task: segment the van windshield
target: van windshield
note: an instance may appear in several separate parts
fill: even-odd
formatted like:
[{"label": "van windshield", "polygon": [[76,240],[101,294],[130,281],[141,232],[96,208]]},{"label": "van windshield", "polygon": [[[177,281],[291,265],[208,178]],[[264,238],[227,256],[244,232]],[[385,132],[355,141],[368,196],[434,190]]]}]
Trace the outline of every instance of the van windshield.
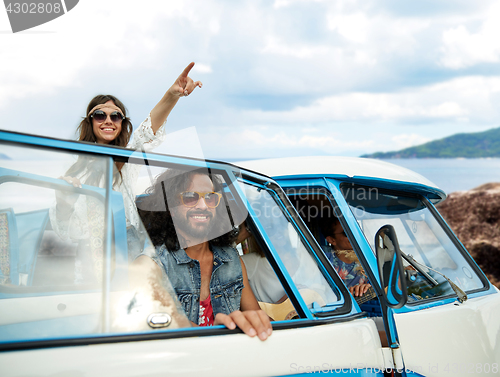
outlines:
[{"label": "van windshield", "polygon": [[[342,193],[374,253],[375,253],[375,235],[381,227],[388,224],[394,226],[400,247],[404,255],[413,257],[418,263],[429,267],[445,275],[464,291],[472,291],[485,287],[474,269],[442,227],[420,197],[373,188],[346,184],[341,186]],[[429,276],[419,273],[415,282],[408,286],[408,302],[455,294],[445,278],[429,269],[424,269]],[[403,261],[407,269],[413,269],[410,262],[404,259]]]},{"label": "van windshield", "polygon": [[[132,278],[138,274],[132,267],[132,261],[144,250],[151,249],[151,242],[133,205],[135,198],[126,190],[111,190],[109,182],[113,179],[113,162],[111,157],[71,151],[42,149],[21,145],[0,144],[1,151],[7,157],[0,160],[0,343],[83,338],[121,334],[144,333],[165,329],[191,327],[166,276],[151,294]],[[131,164],[124,164],[122,170],[132,168]],[[80,184],[73,184],[77,176]]]}]

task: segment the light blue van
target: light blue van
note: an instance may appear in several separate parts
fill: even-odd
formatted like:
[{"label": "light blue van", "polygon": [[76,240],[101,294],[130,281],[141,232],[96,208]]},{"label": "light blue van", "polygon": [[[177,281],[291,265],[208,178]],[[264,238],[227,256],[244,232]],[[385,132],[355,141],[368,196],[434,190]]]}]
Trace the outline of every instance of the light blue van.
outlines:
[{"label": "light blue van", "polygon": [[[134,151],[128,149],[0,131],[0,376],[271,376],[320,374],[375,376],[464,376],[472,373],[497,375],[500,358],[500,297],[433,206],[446,197],[442,191],[425,178],[398,167],[369,160],[332,158],[247,162],[238,166],[228,163]],[[244,225],[252,235],[237,248],[245,260],[258,250],[261,256],[251,286],[258,286],[257,276],[267,278],[261,288],[287,297],[283,303],[264,301],[260,304],[274,320],[272,337],[263,342],[222,326],[191,328],[166,277],[158,295],[138,286],[132,260],[152,245],[142,224],[131,229],[132,220],[126,217],[125,203],[137,202],[140,210],[162,210],[157,208],[141,208],[141,201],[154,177],[167,169],[208,170],[221,181],[227,231]],[[353,298],[324,252],[325,238],[317,228],[321,218],[311,212],[316,208],[328,208],[338,218],[374,291],[369,302]],[[101,174],[96,183],[74,187],[60,178],[77,161],[86,161]],[[116,162],[142,166],[140,176],[130,193],[112,190]],[[61,196],[73,201],[78,217],[58,218],[57,201]],[[305,205],[310,213],[305,216],[300,205]]]}]

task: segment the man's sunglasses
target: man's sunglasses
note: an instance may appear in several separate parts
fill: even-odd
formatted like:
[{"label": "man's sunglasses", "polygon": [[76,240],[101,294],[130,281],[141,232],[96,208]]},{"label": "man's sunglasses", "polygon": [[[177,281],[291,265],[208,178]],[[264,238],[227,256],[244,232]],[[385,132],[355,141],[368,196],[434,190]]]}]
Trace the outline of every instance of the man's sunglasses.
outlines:
[{"label": "man's sunglasses", "polygon": [[201,192],[188,191],[180,193],[182,204],[185,206],[191,208],[196,206],[201,198],[203,198],[207,207],[212,208],[216,208],[220,204],[220,200],[222,196],[222,194],[215,192]]},{"label": "man's sunglasses", "polygon": [[[95,121],[100,122],[104,122],[107,118],[108,115],[103,111],[101,110],[96,110],[90,115]],[[121,122],[121,121],[126,118],[119,112],[115,111],[109,115],[111,120],[113,123],[117,123]]]}]

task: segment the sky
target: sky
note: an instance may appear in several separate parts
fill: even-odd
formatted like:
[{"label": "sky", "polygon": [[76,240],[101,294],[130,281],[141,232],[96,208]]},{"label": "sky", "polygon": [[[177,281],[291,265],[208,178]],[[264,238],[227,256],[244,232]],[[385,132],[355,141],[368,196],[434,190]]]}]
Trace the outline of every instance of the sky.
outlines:
[{"label": "sky", "polygon": [[196,62],[189,76],[203,82],[203,87],[180,101],[168,119],[167,131],[172,134],[158,152],[169,153],[176,145],[178,153],[216,159],[232,160],[287,156],[316,155],[358,156],[366,153],[397,150],[461,132],[478,132],[500,126],[500,2],[492,0],[426,0],[412,1],[390,0],[182,0],[81,0],[70,12],[50,22],[13,35],[5,10],[0,8],[0,129],[75,140],[75,131],[91,98],[100,93],[114,94],[126,105],[135,128],[139,125],[189,62]]}]

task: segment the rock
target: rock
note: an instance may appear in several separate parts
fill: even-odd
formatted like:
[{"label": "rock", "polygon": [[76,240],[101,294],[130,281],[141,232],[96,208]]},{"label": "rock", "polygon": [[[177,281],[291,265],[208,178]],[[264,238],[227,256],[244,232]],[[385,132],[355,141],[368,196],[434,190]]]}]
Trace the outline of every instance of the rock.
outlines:
[{"label": "rock", "polygon": [[488,183],[468,191],[451,193],[444,202],[437,205],[438,210],[465,247],[493,284],[500,288],[500,183]]}]

